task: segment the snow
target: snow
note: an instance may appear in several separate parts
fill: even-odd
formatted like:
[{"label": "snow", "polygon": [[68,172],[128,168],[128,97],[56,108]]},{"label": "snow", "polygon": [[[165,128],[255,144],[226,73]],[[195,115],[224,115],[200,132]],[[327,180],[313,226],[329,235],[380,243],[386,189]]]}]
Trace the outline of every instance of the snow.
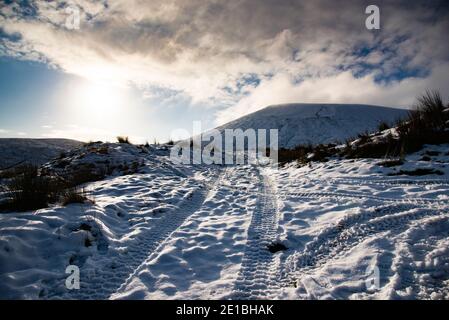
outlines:
[{"label": "snow", "polygon": [[[449,257],[446,250],[449,237],[449,219],[447,198],[449,194],[447,145],[437,146],[429,146],[425,149],[442,152],[430,163],[444,172],[444,176],[432,175],[421,177],[390,177],[385,175],[396,169],[379,167],[375,164],[378,160],[337,161],[333,160],[323,164],[314,164],[312,169],[308,167],[298,168],[292,165],[284,170],[270,172],[280,182],[278,192],[283,200],[281,210],[283,214],[280,223],[285,230],[286,236],[283,241],[287,247],[295,249],[290,252],[281,254],[284,267],[282,278],[287,278],[286,282],[295,284],[285,287],[278,297],[296,299],[449,299]],[[379,267],[380,288],[369,292],[366,285],[367,276],[366,271],[372,265]],[[419,160],[424,150],[407,158],[403,167],[412,168],[430,166],[429,162]]]},{"label": "snow", "polygon": [[367,105],[335,104],[288,104],[271,106],[216,128],[222,133],[225,129],[239,129],[246,130],[250,128],[267,129],[279,129],[279,147],[289,148],[293,148],[299,145],[342,142],[349,138],[354,138],[360,133],[377,130],[378,125],[382,122],[393,123],[398,119],[403,117],[407,114],[407,110]]},{"label": "snow", "polygon": [[66,139],[42,139],[0,138],[0,170],[23,162],[40,165],[59,155],[60,153],[65,152],[78,147],[82,145],[82,143],[78,141]]},{"label": "snow", "polygon": [[[105,179],[84,185],[94,203],[74,204],[64,207],[56,204],[49,208],[23,213],[0,213],[0,299],[20,299],[449,299],[449,293],[449,145],[427,146],[422,150],[406,157],[403,165],[387,168],[378,165],[380,159],[336,160],[299,167],[293,163],[277,169],[249,165],[231,166],[183,165],[169,162],[169,150],[121,144],[92,144],[80,148],[46,164],[46,170],[67,170],[84,164],[103,169],[107,159],[111,169]],[[65,287],[66,267],[71,264],[79,266],[81,271],[81,290],[69,290]],[[433,174],[421,176],[396,175],[401,170],[413,170],[419,168],[430,168],[441,171],[442,175]],[[372,285],[369,270],[379,270],[379,287]],[[288,249],[272,253],[266,248],[273,243],[283,244]],[[139,163],[137,170],[124,170],[133,163]],[[430,161],[423,160],[424,155],[430,156]]]}]

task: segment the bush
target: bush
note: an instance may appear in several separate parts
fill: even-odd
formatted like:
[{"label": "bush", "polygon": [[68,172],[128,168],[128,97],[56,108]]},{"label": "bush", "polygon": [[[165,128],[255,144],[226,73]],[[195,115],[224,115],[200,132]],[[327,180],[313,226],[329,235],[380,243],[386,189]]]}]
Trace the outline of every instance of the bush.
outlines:
[{"label": "bush", "polygon": [[296,161],[300,164],[306,164],[308,160],[307,159],[307,155],[314,149],[310,146],[297,146],[297,147],[293,149],[289,149],[281,148],[278,151],[278,160],[281,165],[284,164],[291,162]]},{"label": "bush", "polygon": [[364,144],[370,141],[370,135],[368,131],[364,131],[366,132],[361,133],[358,135],[359,141],[358,143],[360,144]]},{"label": "bush", "polygon": [[413,110],[410,111],[407,119],[398,125],[399,138],[404,146],[405,152],[413,152],[421,149],[424,144],[437,144],[449,142],[449,136],[448,132],[444,130],[446,125],[446,121],[449,119],[448,114],[443,110],[445,109],[440,94],[436,91],[427,91],[424,95],[418,98],[418,101]]},{"label": "bush", "polygon": [[21,168],[19,173],[8,181],[6,185],[6,200],[0,204],[0,211],[24,211],[35,210],[48,207],[52,203],[60,201],[65,205],[72,203],[83,203],[88,200],[84,191],[76,187],[86,182],[99,180],[104,176],[96,172],[89,168],[83,167],[71,173],[60,177],[45,175],[45,173],[39,171],[37,167],[29,165]]},{"label": "bush", "polygon": [[100,154],[105,155],[109,154],[109,148],[105,146],[103,147],[98,148],[97,152]]},{"label": "bush", "polygon": [[59,180],[49,177],[38,175],[38,167],[30,165],[23,169],[25,171],[11,179],[7,184],[7,201],[0,206],[0,209],[10,211],[21,211],[34,210],[48,207],[49,203],[57,201],[59,192],[63,186]]},{"label": "bush", "polygon": [[384,131],[388,129],[390,129],[390,125],[386,122],[385,121],[381,121],[378,126],[378,131],[380,131],[380,132]]},{"label": "bush", "polygon": [[118,143],[127,144],[131,144],[131,143],[128,136],[117,136],[117,139]]},{"label": "bush", "polygon": [[77,168],[69,173],[65,174],[65,180],[68,187],[73,187],[78,186],[85,183],[103,180],[108,172],[107,173],[107,168],[93,168],[85,165]]},{"label": "bush", "polygon": [[449,117],[449,113],[444,111],[445,109],[440,94],[436,91],[427,91],[424,95],[418,98],[413,110],[410,111],[406,119],[396,121],[396,129],[398,133],[398,137],[388,136],[375,142],[366,143],[365,138],[354,144],[351,148],[347,147],[345,150],[344,155],[350,158],[379,158],[388,156],[393,157],[402,156],[405,154],[415,152],[419,150],[426,144],[436,144],[449,143],[449,132],[446,128]]},{"label": "bush", "polygon": [[65,190],[61,195],[62,203],[65,206],[69,204],[78,203],[84,203],[89,200],[88,199],[86,195],[85,190],[74,187],[75,188],[70,188]]},{"label": "bush", "polygon": [[21,174],[29,170],[30,164],[23,164],[8,169],[4,169],[1,171],[0,172],[0,179],[9,179]]},{"label": "bush", "polygon": [[405,163],[403,161],[399,159],[400,160],[388,160],[378,163],[379,166],[388,167],[392,167],[402,165]]},{"label": "bush", "polygon": [[325,145],[321,144],[316,146],[309,145],[305,146],[298,146],[293,149],[288,149],[282,148],[278,150],[278,160],[281,165],[294,161],[298,162],[300,165],[304,165],[313,161],[322,162],[327,162],[329,157],[334,156],[338,154],[335,144],[329,144]]}]

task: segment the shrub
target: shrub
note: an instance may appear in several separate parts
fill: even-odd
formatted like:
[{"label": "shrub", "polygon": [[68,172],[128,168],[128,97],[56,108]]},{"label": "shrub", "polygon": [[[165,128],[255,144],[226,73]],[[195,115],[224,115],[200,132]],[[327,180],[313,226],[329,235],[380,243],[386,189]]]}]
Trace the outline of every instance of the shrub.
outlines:
[{"label": "shrub", "polygon": [[23,169],[24,171],[10,180],[7,184],[7,201],[1,204],[1,209],[11,211],[23,211],[39,209],[48,207],[49,203],[56,201],[58,197],[59,192],[63,186],[57,179],[45,176],[40,176],[38,173],[38,167],[30,165]]},{"label": "shrub", "polygon": [[437,144],[449,142],[449,133],[444,130],[449,116],[444,110],[445,109],[440,94],[436,91],[428,91],[423,96],[419,97],[414,109],[410,111],[407,119],[398,125],[399,138],[404,146],[404,151],[408,153],[421,149],[424,144]]},{"label": "shrub", "polygon": [[85,165],[77,168],[69,173],[65,174],[65,180],[68,187],[74,187],[89,182],[99,181],[104,179],[107,173],[108,169],[107,167],[103,168],[101,167],[97,168],[93,168],[89,166]]},{"label": "shrub", "polygon": [[417,113],[422,122],[424,126],[430,129],[439,130],[444,129],[447,116],[444,111],[445,108],[440,94],[438,91],[427,90],[425,94],[418,98],[418,102],[415,108],[414,112]]},{"label": "shrub", "polygon": [[368,142],[369,140],[370,142],[370,135],[368,131],[366,131],[364,132],[359,134],[358,136],[359,140],[359,144],[364,144]]},{"label": "shrub", "polygon": [[92,146],[96,144],[101,144],[104,142],[100,141],[93,141],[91,140],[84,144],[86,146]]},{"label": "shrub", "polygon": [[100,154],[105,155],[109,154],[109,150],[108,147],[104,146],[99,148],[98,148],[97,152]]},{"label": "shrub", "polygon": [[117,136],[117,139],[118,143],[127,144],[131,144],[131,143],[128,136]]},{"label": "shrub", "polygon": [[308,153],[312,152],[313,147],[309,146],[297,146],[297,147],[293,149],[289,149],[281,148],[278,150],[278,160],[281,165],[284,164],[294,161],[296,161],[301,164],[306,164],[307,162],[307,157]]},{"label": "shrub", "polygon": [[310,145],[304,146],[301,145],[296,147],[293,149],[288,149],[282,148],[278,150],[278,160],[281,165],[288,163],[288,162],[297,161],[299,164],[304,165],[313,161],[322,162],[327,162],[329,157],[334,156],[338,154],[335,144],[329,144],[325,145],[322,144],[315,146]]},{"label": "shrub", "polygon": [[378,131],[380,131],[380,132],[384,131],[388,129],[390,129],[390,125],[386,122],[385,121],[381,121],[378,126]]},{"label": "shrub", "polygon": [[405,163],[401,160],[399,159],[397,160],[388,160],[378,163],[379,166],[388,167],[392,167],[402,165]]},{"label": "shrub", "polygon": [[84,203],[89,200],[86,195],[85,190],[74,187],[75,188],[70,188],[63,191],[61,197],[63,206],[64,205],[65,206],[69,204],[78,203]]},{"label": "shrub", "polygon": [[22,164],[8,169],[4,169],[0,171],[0,179],[9,179],[21,174],[27,171],[31,165],[29,164]]},{"label": "shrub", "polygon": [[398,137],[393,137],[389,135],[385,138],[375,142],[363,143],[365,139],[362,139],[351,148],[347,147],[343,154],[350,158],[358,158],[363,157],[378,158],[387,156],[402,157],[408,153],[416,152],[422,148],[424,144],[440,144],[449,142],[449,131],[444,129],[449,118],[449,113],[444,111],[445,109],[440,94],[435,91],[427,91],[424,95],[418,98],[414,109],[408,113],[408,117],[404,120],[396,120],[396,129],[398,133]]},{"label": "shrub", "polygon": [[84,167],[62,177],[45,175],[35,166],[29,165],[20,169],[20,173],[10,179],[6,186],[6,200],[0,204],[0,211],[24,211],[35,210],[48,207],[52,203],[60,201],[65,205],[72,203],[85,203],[88,199],[84,190],[78,188],[77,186],[83,183],[101,179],[101,174],[93,172],[91,169]]}]

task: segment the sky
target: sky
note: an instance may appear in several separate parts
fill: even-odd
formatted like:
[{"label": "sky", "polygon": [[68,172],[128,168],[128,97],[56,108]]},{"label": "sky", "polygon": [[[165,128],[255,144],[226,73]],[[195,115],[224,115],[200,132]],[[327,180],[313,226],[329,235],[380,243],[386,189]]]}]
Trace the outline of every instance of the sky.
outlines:
[{"label": "sky", "polygon": [[[22,0],[0,2],[0,137],[67,138],[82,140],[113,140],[116,135],[127,135],[136,142],[167,141],[174,130],[182,128],[192,131],[192,121],[201,121],[204,131],[270,105],[288,103],[356,103],[408,108],[412,106],[416,97],[428,89],[439,90],[445,99],[449,99],[449,2],[436,0],[416,1],[244,0],[191,0],[31,1]],[[380,10],[380,30],[368,30],[365,25],[367,5],[375,4]]]}]

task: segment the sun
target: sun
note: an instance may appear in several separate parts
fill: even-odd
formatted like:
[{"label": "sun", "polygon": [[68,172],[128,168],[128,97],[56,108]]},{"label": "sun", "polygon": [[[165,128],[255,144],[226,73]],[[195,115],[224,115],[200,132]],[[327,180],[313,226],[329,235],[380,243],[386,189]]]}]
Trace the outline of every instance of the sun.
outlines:
[{"label": "sun", "polygon": [[81,112],[87,112],[92,115],[98,116],[117,113],[122,108],[124,103],[124,99],[120,89],[113,86],[101,83],[95,83],[89,82],[83,84],[77,89],[76,96],[76,104],[80,109]]}]

